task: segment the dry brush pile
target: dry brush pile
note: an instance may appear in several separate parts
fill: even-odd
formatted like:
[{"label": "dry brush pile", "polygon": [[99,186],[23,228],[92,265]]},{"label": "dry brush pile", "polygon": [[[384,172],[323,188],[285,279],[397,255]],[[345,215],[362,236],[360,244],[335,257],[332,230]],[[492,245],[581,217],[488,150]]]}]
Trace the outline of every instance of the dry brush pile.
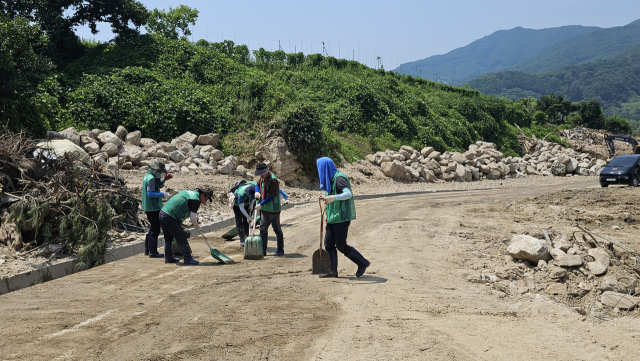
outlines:
[{"label": "dry brush pile", "polygon": [[103,261],[110,235],[118,227],[129,229],[138,227],[138,200],[132,196],[122,180],[106,175],[99,163],[91,166],[84,165],[72,154],[57,156],[21,133],[13,133],[5,129],[4,134],[0,135],[0,220],[0,244],[24,252],[37,249],[56,249],[49,259],[61,252],[79,256],[78,267],[100,265]]}]

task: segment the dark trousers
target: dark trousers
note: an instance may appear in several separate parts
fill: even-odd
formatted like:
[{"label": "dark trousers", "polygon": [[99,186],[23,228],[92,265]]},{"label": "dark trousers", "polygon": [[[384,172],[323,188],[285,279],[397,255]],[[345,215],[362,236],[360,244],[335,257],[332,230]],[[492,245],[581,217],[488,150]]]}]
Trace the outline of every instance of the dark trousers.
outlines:
[{"label": "dark trousers", "polygon": [[266,255],[267,251],[268,235],[268,229],[271,224],[277,238],[277,250],[284,252],[284,245],[283,234],[280,223],[280,212],[261,212],[260,235],[262,239],[263,245],[263,255],[267,256]]},{"label": "dark trousers", "polygon": [[[235,217],[236,226],[241,242],[244,242],[245,238],[249,235],[249,224],[247,219],[241,211],[240,206],[234,206],[233,209]],[[247,208],[244,209],[247,210]]]},{"label": "dark trousers", "polygon": [[328,252],[338,250],[346,256],[350,253],[352,247],[347,244],[348,229],[350,225],[350,221],[340,223],[330,224],[326,224],[325,247]]},{"label": "dark trousers", "polygon": [[160,210],[156,211],[147,211],[145,212],[147,217],[150,224],[150,228],[147,234],[147,236],[158,238],[160,234],[161,227],[159,218]]},{"label": "dark trousers", "polygon": [[165,255],[169,254],[170,255],[172,254],[171,249],[171,245],[173,240],[175,239],[178,245],[188,245],[188,235],[183,228],[181,222],[162,211],[160,211],[159,217],[162,229],[164,234],[165,246]]}]

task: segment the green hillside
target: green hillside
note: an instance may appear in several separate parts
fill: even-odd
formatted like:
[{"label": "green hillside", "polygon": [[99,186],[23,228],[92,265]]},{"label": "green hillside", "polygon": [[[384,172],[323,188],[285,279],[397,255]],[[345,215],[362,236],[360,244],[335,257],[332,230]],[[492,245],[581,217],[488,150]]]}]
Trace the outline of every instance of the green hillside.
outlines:
[{"label": "green hillside", "polygon": [[640,45],[640,21],[625,26],[603,29],[576,36],[566,40],[558,42],[534,57],[523,61],[513,66],[508,68],[508,70],[522,71],[529,73],[540,73],[555,70],[570,65],[577,65],[594,61],[609,59],[626,51],[636,46]]},{"label": "green hillside", "polygon": [[606,114],[617,114],[625,118],[638,121],[640,117],[640,109],[638,95],[640,95],[640,45],[611,59],[597,61],[585,64],[565,67],[561,69],[540,74],[529,74],[521,72],[508,71],[484,75],[467,83],[471,88],[479,90],[483,93],[515,99],[527,96],[539,97],[552,92],[565,95],[572,101],[578,101],[593,99],[599,100]]},{"label": "green hillside", "polygon": [[596,27],[574,26],[564,26],[562,27],[536,30],[519,27],[509,30],[502,30],[475,41],[468,45],[454,50],[446,54],[433,56],[428,58],[403,64],[393,71],[433,80],[439,79],[446,83],[460,84],[483,74],[494,72],[508,68],[534,57],[555,44],[574,37],[590,33],[600,29]]}]

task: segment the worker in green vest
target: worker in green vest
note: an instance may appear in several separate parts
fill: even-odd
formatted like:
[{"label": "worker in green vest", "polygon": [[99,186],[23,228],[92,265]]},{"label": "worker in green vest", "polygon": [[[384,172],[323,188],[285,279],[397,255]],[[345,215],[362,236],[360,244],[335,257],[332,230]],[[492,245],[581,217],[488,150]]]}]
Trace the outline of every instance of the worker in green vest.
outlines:
[{"label": "worker in green vest", "polygon": [[197,214],[199,207],[212,199],[212,190],[197,188],[196,191],[188,190],[181,191],[170,199],[165,205],[160,212],[160,220],[165,242],[165,263],[176,263],[180,260],[173,257],[171,246],[174,239],[178,245],[183,256],[183,264],[196,265],[200,263],[193,259],[187,239],[188,237],[182,226],[182,222],[189,216],[193,226],[201,233],[203,232],[198,223]]},{"label": "worker in green vest", "polygon": [[149,166],[148,172],[144,176],[142,184],[141,197],[142,202],[141,209],[145,212],[150,224],[150,228],[145,239],[145,250],[144,254],[150,257],[155,258],[163,257],[163,254],[157,251],[157,242],[160,232],[160,223],[159,216],[163,203],[163,199],[169,199],[172,195],[168,192],[160,192],[166,181],[172,178],[172,174],[167,174],[162,179],[162,175],[166,173],[165,164],[159,161],[154,161]]},{"label": "worker in green vest", "polygon": [[251,220],[251,216],[249,215],[255,206],[255,195],[257,183],[253,181],[248,182],[244,181],[238,181],[245,183],[240,183],[232,188],[232,198],[230,195],[229,199],[233,198],[233,209],[235,217],[236,225],[240,239],[241,246],[244,246],[244,241],[249,234],[249,221]]},{"label": "worker in green vest", "polygon": [[330,273],[319,276],[322,278],[338,278],[338,257],[337,252],[338,250],[358,266],[356,273],[356,277],[361,277],[365,272],[366,268],[370,266],[370,262],[366,259],[354,248],[347,244],[348,231],[351,221],[356,219],[356,214],[355,205],[348,177],[344,174],[338,171],[333,161],[328,156],[317,159],[317,167],[320,179],[320,188],[326,191],[324,201],[326,205],[326,213],[327,221],[325,239],[325,247],[328,253],[330,262]]},{"label": "worker in green vest", "polygon": [[260,235],[262,239],[263,247],[263,256],[266,256],[268,239],[268,229],[271,224],[277,238],[277,249],[274,253],[275,256],[284,256],[284,245],[283,234],[280,223],[281,206],[279,181],[269,170],[267,164],[261,163],[256,166],[255,176],[259,176],[258,186],[258,190],[255,194],[255,198],[261,202],[256,206],[256,211],[261,212],[260,231]]}]

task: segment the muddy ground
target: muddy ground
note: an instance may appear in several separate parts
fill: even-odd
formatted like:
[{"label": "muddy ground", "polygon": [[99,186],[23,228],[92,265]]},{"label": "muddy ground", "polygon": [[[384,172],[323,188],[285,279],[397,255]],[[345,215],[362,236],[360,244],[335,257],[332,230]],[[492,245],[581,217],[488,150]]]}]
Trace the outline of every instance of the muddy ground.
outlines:
[{"label": "muddy ground", "polygon": [[[583,316],[564,298],[545,294],[543,286],[528,287],[524,276],[535,271],[531,266],[505,258],[506,240],[515,234],[549,229],[553,237],[572,234],[577,222],[632,250],[640,250],[636,224],[628,218],[640,219],[640,193],[637,189],[612,187],[601,190],[594,178],[577,181],[549,184],[512,186],[507,188],[377,199],[357,202],[358,217],[351,225],[349,241],[373,263],[364,277],[354,278],[356,266],[340,254],[339,279],[320,279],[311,274],[311,256],[319,241],[319,213],[317,204],[299,206],[282,213],[286,257],[268,257],[260,261],[244,261],[238,241],[224,242],[220,232],[209,235],[216,246],[239,262],[233,265],[214,264],[204,243],[196,237],[190,241],[201,266],[168,265],[139,255],[39,285],[0,296],[0,360],[357,360],[395,360],[418,359],[449,360],[544,359],[567,360],[615,360],[636,357],[640,325],[638,311],[611,313],[603,306]],[[479,274],[493,274],[506,267],[523,270],[521,278],[511,280],[517,287],[511,288],[469,281]],[[274,252],[275,240],[271,234],[268,253]]]}]

